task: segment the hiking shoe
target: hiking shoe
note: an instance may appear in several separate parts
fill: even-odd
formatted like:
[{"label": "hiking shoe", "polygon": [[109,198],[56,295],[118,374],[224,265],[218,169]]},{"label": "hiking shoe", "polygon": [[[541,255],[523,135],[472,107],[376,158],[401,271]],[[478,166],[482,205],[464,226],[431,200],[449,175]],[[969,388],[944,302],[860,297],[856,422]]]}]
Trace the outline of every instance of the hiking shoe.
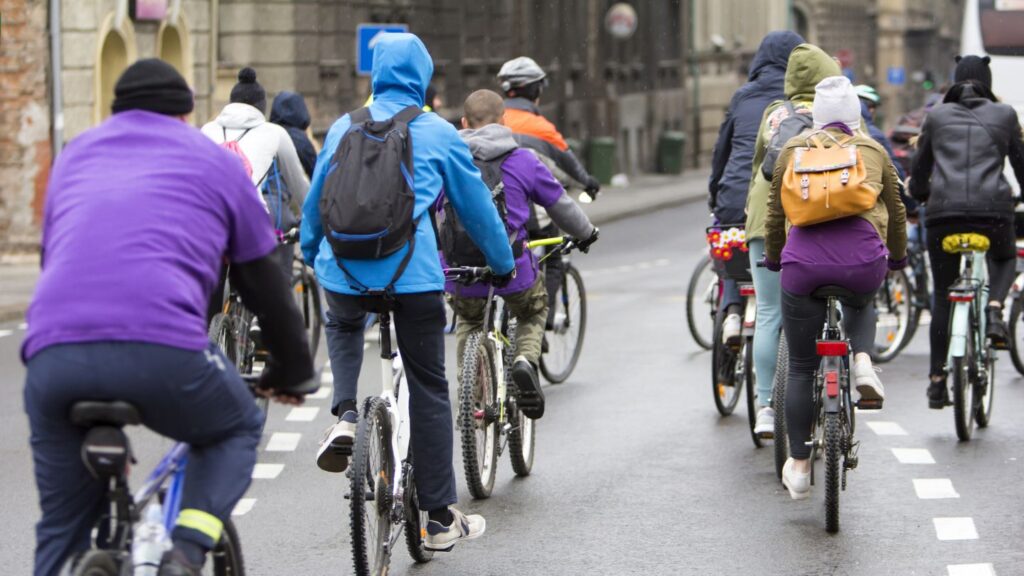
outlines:
[{"label": "hiking shoe", "polygon": [[756,436],[761,439],[773,439],[774,435],[774,422],[776,414],[773,408],[769,406],[760,407],[756,415],[755,425],[753,431]]},{"label": "hiking shoe", "polygon": [[739,344],[742,328],[742,319],[738,313],[728,313],[723,322],[723,330],[722,334],[723,344],[730,345],[735,345]]},{"label": "hiking shoe", "polygon": [[174,547],[163,554],[157,576],[200,576],[202,572],[202,565],[198,566],[190,563],[183,552]]},{"label": "hiking shoe", "polygon": [[807,499],[810,495],[810,474],[796,472],[794,468],[796,461],[792,458],[788,458],[784,465],[782,473],[782,482],[789,492],[792,499],[797,500]]},{"label": "hiking shoe", "polygon": [[423,544],[427,550],[449,552],[459,541],[476,539],[485,533],[486,521],[481,515],[466,515],[454,508],[449,507],[453,520],[451,524],[446,526],[436,521],[429,521],[427,525],[427,534]]},{"label": "hiking shoe", "polygon": [[535,420],[543,416],[545,409],[545,401],[536,368],[523,355],[516,356],[511,372],[511,377],[517,388],[518,392],[517,399],[519,408],[526,417]]},{"label": "hiking shoe", "polygon": [[873,366],[870,358],[865,355],[859,355],[858,359],[854,360],[853,373],[856,389],[860,395],[860,399],[868,402],[880,404],[884,399],[884,388],[878,376],[880,369]]},{"label": "hiking shoe", "polygon": [[988,311],[986,335],[990,340],[993,347],[997,349],[1008,349],[1009,339],[1008,329],[1002,317],[1002,309],[995,307],[989,307]]},{"label": "hiking shoe", "polygon": [[317,464],[319,468],[327,472],[338,473],[344,472],[348,466],[348,461],[352,451],[356,429],[357,414],[352,411],[346,411],[337,423],[327,428],[321,441],[317,456]]},{"label": "hiking shoe", "polygon": [[949,398],[949,393],[946,380],[944,379],[940,381],[930,381],[927,393],[929,404],[929,408],[934,409],[941,409],[952,404]]}]

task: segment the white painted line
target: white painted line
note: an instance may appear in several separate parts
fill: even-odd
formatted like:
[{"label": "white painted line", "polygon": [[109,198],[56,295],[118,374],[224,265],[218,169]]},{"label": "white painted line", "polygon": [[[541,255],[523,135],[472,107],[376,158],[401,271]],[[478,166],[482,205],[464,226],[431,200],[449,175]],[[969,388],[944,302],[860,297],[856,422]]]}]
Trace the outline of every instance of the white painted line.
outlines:
[{"label": "white painted line", "polygon": [[325,361],[324,366],[325,369],[329,369],[331,364],[330,360],[329,359]]},{"label": "white painted line", "polygon": [[969,517],[958,517],[954,518],[932,518],[938,539],[943,541],[960,540],[974,540],[979,538],[973,519]]},{"label": "white painted line", "polygon": [[951,479],[913,479],[914,488],[918,498],[923,499],[936,499],[959,498],[960,496],[954,488]]},{"label": "white painted line", "polygon": [[949,565],[947,567],[948,576],[997,576],[992,563],[981,563],[979,564],[971,564]]},{"label": "white painted line", "polygon": [[661,259],[655,260],[654,265],[657,266],[661,267],[670,265],[671,261],[668,259],[663,259],[665,258]]},{"label": "white painted line", "polygon": [[368,342],[364,342],[364,346],[363,347],[364,351],[369,349],[370,347],[370,343]]},{"label": "white painted line", "polygon": [[294,407],[288,414],[285,420],[290,421],[307,422],[312,421],[316,418],[320,409],[319,407]]},{"label": "white painted line", "polygon": [[302,434],[298,433],[275,432],[270,438],[265,449],[267,452],[290,452],[295,451],[301,439]]},{"label": "white painted line", "polygon": [[329,398],[333,390],[332,386],[321,386],[315,393],[307,395],[305,398],[308,400],[311,399],[324,399]]},{"label": "white painted line", "polygon": [[324,369],[321,374],[320,380],[321,384],[333,384],[333,375],[332,371]]},{"label": "white painted line", "polygon": [[28,329],[28,324],[26,323],[22,323],[18,325],[18,329],[23,331]]},{"label": "white painted line", "polygon": [[650,269],[653,265],[652,263],[648,262],[642,262],[636,265],[639,270],[645,270]]},{"label": "white painted line", "polygon": [[257,500],[254,498],[243,498],[238,501],[232,512],[232,516],[241,516],[246,514],[252,510]]},{"label": "white painted line", "polygon": [[870,421],[866,423],[877,435],[884,436],[905,436],[909,434],[897,423],[884,421]]},{"label": "white painted line", "polygon": [[892,452],[899,462],[903,464],[936,464],[929,450],[925,449],[891,448]]},{"label": "white painted line", "polygon": [[274,463],[257,463],[254,468],[252,474],[252,479],[275,479],[280,475],[284,468],[284,464]]},{"label": "white painted line", "polygon": [[615,272],[626,273],[631,272],[635,269],[635,265],[629,264],[627,265],[622,265],[615,268],[614,269]]},{"label": "white painted line", "polygon": [[13,330],[0,330],[0,338],[7,337],[13,334]]}]

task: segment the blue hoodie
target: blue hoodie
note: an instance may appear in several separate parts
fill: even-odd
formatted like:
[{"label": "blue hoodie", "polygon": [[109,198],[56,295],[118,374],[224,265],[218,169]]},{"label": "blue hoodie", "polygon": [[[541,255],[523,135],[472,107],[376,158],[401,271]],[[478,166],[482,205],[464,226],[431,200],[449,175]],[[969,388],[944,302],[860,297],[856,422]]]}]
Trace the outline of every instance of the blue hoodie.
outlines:
[{"label": "blue hoodie", "polygon": [[800,35],[789,31],[776,31],[770,33],[763,39],[751,64],[747,83],[738,89],[732,99],[713,151],[712,172],[709,181],[709,205],[721,223],[744,222],[747,193],[749,189],[757,135],[765,108],[774,101],[784,99],[784,79],[789,57],[793,49],[804,42]]},{"label": "blue hoodie", "polygon": [[[491,268],[498,274],[506,274],[514,268],[514,262],[505,229],[468,148],[452,125],[433,113],[424,113],[410,124],[415,199],[414,218],[419,218],[414,253],[406,269],[393,288],[396,294],[444,291],[444,281],[433,227],[429,217],[420,218],[435,203],[443,187],[472,238],[482,250]],[[426,89],[433,74],[432,60],[421,40],[413,34],[383,34],[373,50],[372,87],[374,100],[369,109],[374,120],[383,120],[391,117],[407,106],[423,107]],[[319,208],[325,178],[341,140],[351,126],[347,113],[331,127],[317,161],[311,186],[303,207],[301,246],[306,263],[313,262],[320,283],[329,291],[360,296],[361,291],[348,280],[338,265],[329,243],[324,238]],[[371,289],[383,289],[390,282],[409,247],[405,246],[390,256],[376,260],[345,260],[345,267],[359,282]]]}]

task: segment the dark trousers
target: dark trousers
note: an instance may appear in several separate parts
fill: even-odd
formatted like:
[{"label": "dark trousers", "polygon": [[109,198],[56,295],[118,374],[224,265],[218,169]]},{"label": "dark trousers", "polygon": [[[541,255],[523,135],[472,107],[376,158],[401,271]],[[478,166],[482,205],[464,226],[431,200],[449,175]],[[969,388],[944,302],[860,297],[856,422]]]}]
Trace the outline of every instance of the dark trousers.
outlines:
[{"label": "dark trousers", "polygon": [[[796,459],[807,459],[810,455],[810,447],[806,445],[810,438],[811,425],[814,417],[813,408],[813,390],[815,373],[821,362],[816,350],[816,341],[822,331],[827,315],[827,302],[807,296],[793,294],[783,290],[782,297],[783,325],[789,349],[789,362],[785,404],[785,411],[791,455]],[[843,326],[855,353],[869,353],[874,343],[876,317],[873,303],[874,293],[859,295],[855,298],[841,301]]]},{"label": "dark trousers", "polygon": [[[409,385],[410,402],[411,448],[416,470],[415,476],[420,508],[427,511],[445,507],[457,501],[453,463],[453,428],[448,382],[445,375],[444,350],[445,305],[440,292],[397,295],[393,303],[392,316],[397,336],[397,343]],[[334,382],[332,412],[338,416],[340,407],[356,402],[358,379],[362,363],[367,297],[353,296],[325,291],[328,307],[325,330]]]},{"label": "dark trousers", "polygon": [[[204,351],[190,351],[153,344],[102,342],[98,343],[60,345],[45,348],[28,362],[24,397],[31,428],[31,445],[42,517],[38,524],[34,575],[45,576],[57,574],[65,559],[90,547],[90,531],[104,511],[105,486],[89,474],[81,459],[81,447],[87,429],[72,425],[68,418],[71,405],[78,400],[121,400],[133,404],[141,414],[143,424],[161,435],[191,444],[181,510],[195,510],[225,521],[250,484],[262,427],[262,417],[246,384],[218,349],[212,347]],[[171,536],[177,541],[186,540],[211,550],[215,543],[208,533],[178,525]]]},{"label": "dark trousers", "polygon": [[989,301],[1002,303],[1006,298],[1014,280],[1016,252],[1014,227],[1011,219],[1003,222],[971,223],[967,224],[954,222],[927,225],[927,245],[934,283],[934,293],[931,311],[932,318],[930,328],[930,375],[942,375],[947,360],[949,332],[949,313],[948,288],[959,278],[961,254],[949,254],[942,250],[942,239],[951,234],[972,232],[986,235],[990,240],[990,248],[986,255],[989,278]]}]

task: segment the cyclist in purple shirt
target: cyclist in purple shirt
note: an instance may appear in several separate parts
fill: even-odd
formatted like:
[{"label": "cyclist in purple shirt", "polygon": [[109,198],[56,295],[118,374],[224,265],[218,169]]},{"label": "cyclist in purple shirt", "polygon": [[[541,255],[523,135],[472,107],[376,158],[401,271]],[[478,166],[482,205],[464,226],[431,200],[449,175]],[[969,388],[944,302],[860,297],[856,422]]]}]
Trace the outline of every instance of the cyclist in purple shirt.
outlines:
[{"label": "cyclist in purple shirt", "polygon": [[[516,243],[525,244],[527,240],[526,226],[532,201],[545,208],[557,226],[571,236],[581,239],[580,248],[585,251],[598,237],[598,231],[540,160],[529,150],[519,148],[511,130],[503,125],[504,105],[501,96],[491,90],[479,90],[468,97],[464,105],[463,130],[459,132],[477,162],[500,162],[507,214],[506,228]],[[512,375],[520,394],[524,414],[535,420],[544,414],[544,401],[537,372],[542,340],[548,313],[548,300],[544,280],[538,271],[536,258],[530,250],[523,249],[516,261],[516,275],[507,286],[497,289],[496,294],[502,297],[517,320],[516,343],[517,355],[513,364]],[[460,286],[448,281],[446,288],[459,319],[457,326],[457,358],[461,364],[465,342],[470,334],[482,328],[488,287],[483,285]]]},{"label": "cyclist in purple shirt", "polygon": [[112,118],[73,140],[55,162],[47,193],[43,228],[41,276],[27,316],[29,327],[21,355],[28,368],[24,394],[42,516],[37,526],[36,576],[57,575],[65,561],[90,548],[90,533],[105,510],[105,485],[90,475],[79,454],[86,430],[69,421],[70,406],[79,400],[126,401],[138,410],[143,424],[160,434],[191,445],[181,513],[172,534],[173,548],[164,555],[160,576],[197,575],[221,533],[224,522],[249,485],[263,422],[250,391],[230,362],[207,340],[205,311],[225,257],[231,264],[231,279],[247,306],[258,316],[272,357],[259,386],[287,403],[300,403],[314,375],[303,324],[283,273],[271,256],[277,245],[267,213],[239,161],[184,121],[193,108],[193,93],[182,76],[167,63],[152,58],[136,62],[123,73],[116,86]]}]

